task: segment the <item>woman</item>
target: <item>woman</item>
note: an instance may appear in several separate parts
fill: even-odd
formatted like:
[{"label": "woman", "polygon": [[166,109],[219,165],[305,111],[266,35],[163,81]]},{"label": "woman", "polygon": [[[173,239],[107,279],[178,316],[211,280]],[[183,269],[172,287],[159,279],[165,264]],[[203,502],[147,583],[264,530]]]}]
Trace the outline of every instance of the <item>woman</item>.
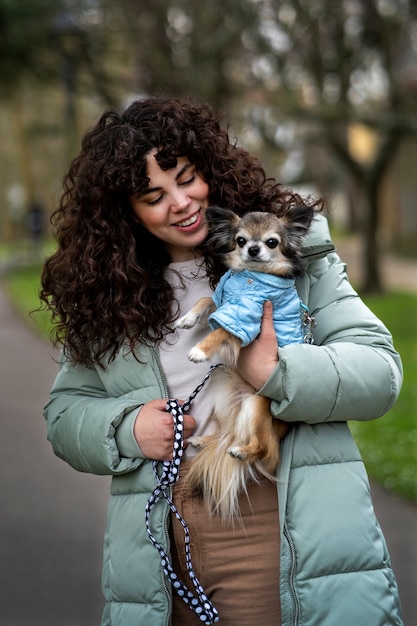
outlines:
[{"label": "woman", "polygon": [[[151,98],[134,102],[122,113],[106,112],[84,138],[80,155],[74,160],[65,179],[63,195],[54,219],[58,249],[44,267],[42,301],[51,309],[55,322],[55,341],[64,345],[62,364],[45,411],[50,439],[55,453],[79,471],[113,475],[104,553],[103,586],[106,601],[102,626],[194,625],[204,621],[174,592],[162,554],[170,553],[175,574],[190,586],[184,554],[184,531],[163,496],[149,509],[149,499],[157,484],[153,461],[171,461],[174,441],[173,417],[167,410],[167,397],[185,400],[207,374],[207,365],[189,363],[186,353],[207,331],[203,328],[174,332],[173,322],[201,296],[211,294],[225,268],[208,252],[205,210],[209,204],[225,205],[240,214],[249,210],[280,212],[285,204],[307,202],[266,177],[263,169],[252,156],[232,142],[209,107],[173,99]],[[282,444],[276,485],[268,481],[248,485],[249,498],[241,497],[242,523],[226,525],[214,516],[209,517],[199,497],[187,492],[184,477],[194,451],[186,447],[179,480],[172,489],[174,504],[189,528],[192,565],[204,591],[220,615],[220,624],[250,626],[261,621],[267,626],[402,625],[397,590],[383,535],[373,513],[366,473],[346,421],[376,419],[388,411],[398,397],[402,374],[400,358],[393,347],[390,334],[353,291],[331,241],[325,218],[317,214],[304,245],[305,274],[297,280],[297,291],[315,319],[314,344],[294,344],[278,349],[269,303],[265,306],[260,336],[240,353],[239,372],[259,393],[271,399],[272,415],[294,425]],[[210,377],[184,417],[184,438],[210,432]]]}]

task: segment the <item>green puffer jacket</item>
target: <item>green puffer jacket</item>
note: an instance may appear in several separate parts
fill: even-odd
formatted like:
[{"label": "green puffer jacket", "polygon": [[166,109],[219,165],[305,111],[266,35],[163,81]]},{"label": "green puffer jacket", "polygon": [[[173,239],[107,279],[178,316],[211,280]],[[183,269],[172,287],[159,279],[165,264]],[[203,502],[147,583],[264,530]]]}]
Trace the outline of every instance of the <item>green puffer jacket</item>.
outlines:
[{"label": "green puffer jacket", "polygon": [[[393,347],[389,332],[361,301],[346,279],[345,269],[331,243],[325,218],[317,216],[305,244],[306,275],[296,282],[300,295],[316,320],[314,345],[294,344],[281,348],[279,365],[259,393],[271,398],[274,415],[296,424],[283,443],[277,482],[281,524],[281,602],[283,626],[378,626],[401,625],[396,584],[391,568],[385,542],[373,511],[366,472],[347,425],[347,420],[369,420],[383,416],[395,402],[401,386],[402,372],[400,359]],[[113,475],[104,551],[103,585],[106,602],[101,626],[167,626],[170,622],[171,591],[162,571],[159,554],[149,541],[144,523],[146,501],[156,483],[150,461],[142,456],[133,436],[133,423],[138,409],[144,402],[167,396],[156,347],[143,345],[140,358],[149,365],[143,366],[130,355],[121,353],[105,370],[75,367],[63,362],[44,412],[48,422],[48,437],[56,454],[79,471]],[[154,538],[169,552],[167,504],[161,499],[153,510],[151,519]]]}]

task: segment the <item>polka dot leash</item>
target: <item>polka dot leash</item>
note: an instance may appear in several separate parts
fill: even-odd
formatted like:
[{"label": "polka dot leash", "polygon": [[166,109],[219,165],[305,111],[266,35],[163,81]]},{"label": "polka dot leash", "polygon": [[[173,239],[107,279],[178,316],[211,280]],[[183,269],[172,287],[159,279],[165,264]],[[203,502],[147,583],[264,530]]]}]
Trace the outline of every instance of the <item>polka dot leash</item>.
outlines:
[{"label": "polka dot leash", "polygon": [[[183,453],[183,414],[188,411],[193,400],[206,383],[211,373],[219,365],[213,365],[202,381],[182,406],[174,398],[167,401],[167,411],[172,414],[174,422],[174,445],[172,461],[163,462],[161,476],[158,472],[158,462],[153,460],[153,470],[158,482],[156,487],[148,499],[145,511],[146,528],[150,540],[159,552],[164,573],[170,580],[174,590],[183,600],[198,616],[203,623],[209,625],[213,624],[219,620],[218,612],[207,597],[193,569],[190,550],[190,538],[188,526],[176,508],[169,495],[168,488],[178,480],[181,460]],[[151,532],[149,524],[150,513],[153,507],[162,496],[166,500],[172,512],[184,528],[186,564],[188,575],[196,591],[197,597],[190,591],[174,572],[168,556],[161,545],[156,541]]]}]

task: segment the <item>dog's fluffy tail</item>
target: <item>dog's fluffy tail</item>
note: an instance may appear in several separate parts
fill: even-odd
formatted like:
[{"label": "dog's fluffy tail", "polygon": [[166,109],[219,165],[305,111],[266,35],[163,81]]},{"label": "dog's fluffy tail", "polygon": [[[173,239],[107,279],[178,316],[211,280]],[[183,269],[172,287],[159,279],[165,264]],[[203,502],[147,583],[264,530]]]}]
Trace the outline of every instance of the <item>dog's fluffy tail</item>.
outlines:
[{"label": "dog's fluffy tail", "polygon": [[249,480],[258,481],[261,474],[274,482],[275,477],[266,471],[261,462],[249,463],[233,457],[228,451],[230,440],[212,437],[192,460],[186,479],[188,486],[193,492],[201,494],[210,513],[220,515],[224,521],[238,520],[240,515],[239,502],[239,495],[247,493],[247,484]]}]

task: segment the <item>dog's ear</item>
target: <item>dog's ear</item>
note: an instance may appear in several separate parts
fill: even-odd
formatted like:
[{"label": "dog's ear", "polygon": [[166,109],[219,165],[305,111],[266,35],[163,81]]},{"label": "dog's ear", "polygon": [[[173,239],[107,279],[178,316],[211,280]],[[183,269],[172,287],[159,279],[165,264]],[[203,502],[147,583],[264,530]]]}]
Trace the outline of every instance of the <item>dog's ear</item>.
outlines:
[{"label": "dog's ear", "polygon": [[209,237],[208,241],[210,245],[215,253],[226,253],[232,251],[235,247],[235,237],[240,221],[239,216],[229,209],[216,206],[211,206],[206,209],[206,216],[209,228]]},{"label": "dog's ear", "polygon": [[281,235],[281,250],[283,254],[289,258],[295,258],[300,256],[302,245],[302,239],[306,234],[312,222],[315,212],[313,206],[299,205],[287,206],[280,216],[280,218],[285,226]]},{"label": "dog's ear", "polygon": [[280,216],[283,220],[287,227],[291,229],[293,234],[302,237],[307,233],[313,219],[315,212],[313,206],[303,205],[288,205]]}]

